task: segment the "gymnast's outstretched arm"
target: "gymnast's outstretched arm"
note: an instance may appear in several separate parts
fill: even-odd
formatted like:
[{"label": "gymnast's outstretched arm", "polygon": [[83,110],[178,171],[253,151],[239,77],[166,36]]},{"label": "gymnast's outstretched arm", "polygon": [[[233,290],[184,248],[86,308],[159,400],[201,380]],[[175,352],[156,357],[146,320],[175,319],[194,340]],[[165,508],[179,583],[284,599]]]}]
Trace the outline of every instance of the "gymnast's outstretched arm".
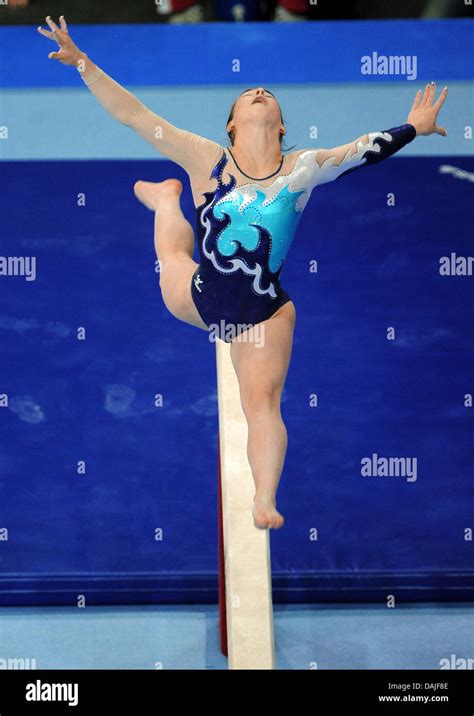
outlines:
[{"label": "gymnast's outstretched arm", "polygon": [[121,123],[132,128],[142,137],[167,157],[179,164],[189,173],[194,173],[204,170],[208,165],[212,166],[222,150],[219,144],[191,132],[178,128],[150,110],[136,97],[98,67],[75,44],[69,34],[65,19],[61,15],[59,28],[48,15],[46,20],[50,29],[37,28],[41,34],[57,42],[59,46],[58,51],[49,53],[48,57],[77,68],[85,84],[111,116]]},{"label": "gymnast's outstretched arm", "polygon": [[365,134],[354,141],[331,149],[315,149],[315,160],[318,168],[315,177],[316,184],[321,184],[329,182],[364,166],[379,162],[392,155],[414,139],[418,135],[428,135],[434,133],[447,136],[446,130],[436,124],[437,115],[447,96],[447,87],[442,91],[437,101],[434,102],[436,87],[433,82],[426,86],[424,93],[419,90],[416,95],[411,109],[405,124],[387,130]]}]

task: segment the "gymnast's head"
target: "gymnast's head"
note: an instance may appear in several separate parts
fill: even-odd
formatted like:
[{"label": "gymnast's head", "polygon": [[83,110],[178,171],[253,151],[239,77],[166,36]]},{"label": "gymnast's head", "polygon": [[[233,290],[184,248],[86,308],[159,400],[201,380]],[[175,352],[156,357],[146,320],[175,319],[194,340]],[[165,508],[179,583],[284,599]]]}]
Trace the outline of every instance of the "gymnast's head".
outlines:
[{"label": "gymnast's head", "polygon": [[245,136],[246,127],[257,124],[267,127],[269,131],[274,133],[281,144],[286,131],[280,106],[273,93],[262,87],[258,87],[245,90],[240,94],[231,107],[226,127],[228,136],[232,146],[234,146],[236,139]]}]

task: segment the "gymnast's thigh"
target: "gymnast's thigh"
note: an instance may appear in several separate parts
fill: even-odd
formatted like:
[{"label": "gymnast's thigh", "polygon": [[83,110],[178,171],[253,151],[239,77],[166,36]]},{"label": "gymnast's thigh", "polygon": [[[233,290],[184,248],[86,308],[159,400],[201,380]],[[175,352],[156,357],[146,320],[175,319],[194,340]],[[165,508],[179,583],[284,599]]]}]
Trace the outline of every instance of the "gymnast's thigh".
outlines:
[{"label": "gymnast's thigh", "polygon": [[[279,405],[290,362],[293,342],[293,336],[296,317],[296,310],[292,301],[288,301],[274,314],[268,319],[258,324],[259,334],[254,333],[254,338],[248,341],[235,339],[231,344],[230,353],[239,382],[241,401],[245,413],[258,408],[270,401]],[[252,330],[245,332],[252,334]],[[254,339],[258,335],[258,340]]]},{"label": "gymnast's thigh", "polygon": [[170,313],[178,319],[208,331],[208,328],[202,319],[193,301],[191,291],[191,283],[192,277],[199,265],[190,257],[181,254],[175,258],[167,258],[166,262],[160,274],[160,286],[164,302]]}]

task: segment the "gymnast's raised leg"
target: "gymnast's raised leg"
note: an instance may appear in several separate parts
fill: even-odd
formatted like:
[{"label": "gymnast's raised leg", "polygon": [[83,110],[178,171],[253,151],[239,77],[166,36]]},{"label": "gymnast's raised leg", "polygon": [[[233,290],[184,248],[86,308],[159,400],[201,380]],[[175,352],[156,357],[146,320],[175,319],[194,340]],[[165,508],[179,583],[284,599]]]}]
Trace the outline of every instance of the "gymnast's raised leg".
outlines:
[{"label": "gymnast's raised leg", "polygon": [[144,205],[155,213],[155,225],[154,236],[155,248],[160,267],[160,286],[165,305],[172,315],[185,322],[208,331],[207,325],[201,319],[192,299],[191,290],[191,277],[199,265],[193,260],[194,242],[194,231],[182,213],[180,203],[182,184],[178,179],[169,179],[158,183],[142,181],[137,181],[134,186],[135,195]]}]

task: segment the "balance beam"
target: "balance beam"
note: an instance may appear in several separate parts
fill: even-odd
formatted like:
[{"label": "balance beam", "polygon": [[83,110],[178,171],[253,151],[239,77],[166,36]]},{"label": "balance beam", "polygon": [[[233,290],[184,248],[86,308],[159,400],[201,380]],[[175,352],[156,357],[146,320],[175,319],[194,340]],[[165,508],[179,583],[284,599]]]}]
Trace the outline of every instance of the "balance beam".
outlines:
[{"label": "balance beam", "polygon": [[216,350],[219,426],[219,607],[221,638],[221,649],[228,658],[228,669],[275,669],[275,663],[269,530],[256,528],[253,521],[252,510],[255,491],[254,483],[247,457],[247,422],[241,406],[238,380],[230,357],[230,344],[216,338]]}]

